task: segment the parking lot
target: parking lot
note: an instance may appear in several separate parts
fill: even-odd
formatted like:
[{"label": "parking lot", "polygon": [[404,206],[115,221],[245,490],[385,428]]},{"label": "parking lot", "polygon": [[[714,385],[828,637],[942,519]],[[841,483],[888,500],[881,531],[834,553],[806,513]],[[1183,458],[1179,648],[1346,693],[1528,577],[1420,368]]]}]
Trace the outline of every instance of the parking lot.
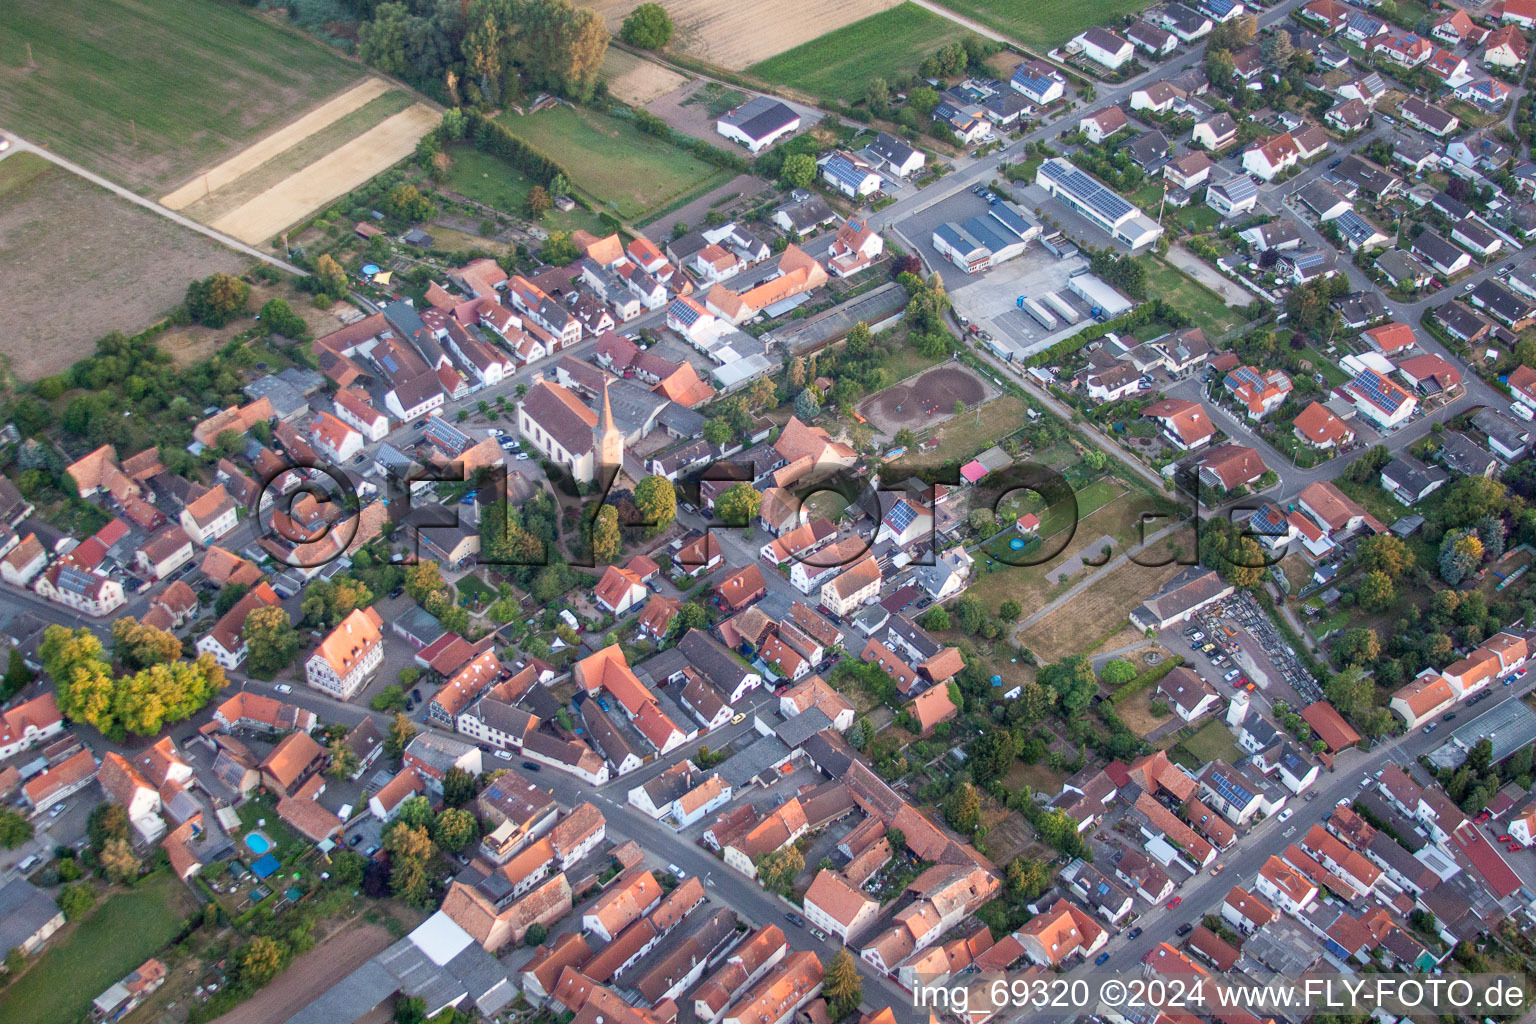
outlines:
[{"label": "parking lot", "polygon": [[1191,652],[1189,658],[1196,671],[1220,690],[1261,691],[1270,702],[1282,699],[1296,708],[1322,699],[1322,692],[1253,596],[1243,591],[1199,613],[1178,639],[1168,635],[1162,639],[1172,649],[1179,649],[1180,643]]}]

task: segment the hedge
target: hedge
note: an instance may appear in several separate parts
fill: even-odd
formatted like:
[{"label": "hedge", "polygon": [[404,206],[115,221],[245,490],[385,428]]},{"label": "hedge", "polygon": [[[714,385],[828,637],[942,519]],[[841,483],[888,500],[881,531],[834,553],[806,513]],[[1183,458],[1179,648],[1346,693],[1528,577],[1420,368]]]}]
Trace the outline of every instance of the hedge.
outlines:
[{"label": "hedge", "polygon": [[1174,654],[1158,666],[1145,670],[1110,696],[1110,702],[1116,704],[1122,703],[1126,700],[1160,681],[1175,668],[1184,665],[1183,655]]},{"label": "hedge", "polygon": [[569,172],[561,165],[510,131],[504,126],[476,112],[469,112],[469,127],[464,136],[478,149],[503,159],[541,185],[547,185],[559,174],[571,179]]}]

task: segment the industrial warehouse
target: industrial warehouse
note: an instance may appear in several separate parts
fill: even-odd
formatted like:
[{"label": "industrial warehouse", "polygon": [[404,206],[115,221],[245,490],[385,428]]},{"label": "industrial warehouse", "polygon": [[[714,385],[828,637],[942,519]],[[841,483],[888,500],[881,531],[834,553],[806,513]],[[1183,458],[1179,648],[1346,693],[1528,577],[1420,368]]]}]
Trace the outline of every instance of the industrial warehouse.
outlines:
[{"label": "industrial warehouse", "polygon": [[1041,164],[1036,175],[1036,184],[1067,204],[1075,211],[1106,232],[1134,252],[1153,244],[1164,230],[1134,205],[1081,170],[1069,161],[1061,158],[1051,158]]},{"label": "industrial warehouse", "polygon": [[1040,236],[1041,226],[1023,215],[1015,203],[998,201],[992,204],[987,214],[941,225],[932,232],[932,244],[941,255],[970,274],[980,273],[1021,254],[1028,242]]}]

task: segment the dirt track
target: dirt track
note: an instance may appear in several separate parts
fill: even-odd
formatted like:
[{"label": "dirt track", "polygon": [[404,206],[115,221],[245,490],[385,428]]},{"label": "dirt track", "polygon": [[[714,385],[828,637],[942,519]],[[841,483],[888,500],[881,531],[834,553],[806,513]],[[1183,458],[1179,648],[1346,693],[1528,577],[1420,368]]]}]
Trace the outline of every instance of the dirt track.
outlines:
[{"label": "dirt track", "polygon": [[942,366],[928,371],[910,383],[895,385],[871,397],[861,405],[860,412],[884,432],[893,433],[901,428],[935,425],[953,416],[955,403],[961,401],[974,408],[987,396],[986,387],[972,372],[957,366]]},{"label": "dirt track", "polygon": [[[282,1024],[342,978],[390,945],[393,940],[383,925],[362,923],[348,927],[295,960],[288,969],[250,999],[216,1020],[213,1024]],[[359,1015],[371,1008],[357,1007]]]},{"label": "dirt track", "polygon": [[439,114],[420,102],[386,120],[214,222],[213,227],[251,244],[264,242],[334,198],[357,187],[411,153],[422,136],[439,122]]},{"label": "dirt track", "polygon": [[169,209],[180,210],[206,195],[235,180],[392,88],[384,79],[372,77],[328,101],[222,163],[199,175],[161,199],[161,204]]}]

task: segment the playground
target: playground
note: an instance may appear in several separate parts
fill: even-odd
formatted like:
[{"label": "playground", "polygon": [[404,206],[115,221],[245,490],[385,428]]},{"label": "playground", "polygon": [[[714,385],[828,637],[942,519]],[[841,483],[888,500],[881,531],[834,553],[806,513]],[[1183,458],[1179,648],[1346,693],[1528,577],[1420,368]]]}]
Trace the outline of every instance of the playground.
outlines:
[{"label": "playground", "polygon": [[938,425],[955,417],[957,402],[963,402],[967,409],[974,409],[993,395],[996,391],[968,368],[953,363],[929,370],[917,377],[890,387],[866,399],[859,409],[860,414],[884,434],[891,435],[904,428],[918,430]]}]

